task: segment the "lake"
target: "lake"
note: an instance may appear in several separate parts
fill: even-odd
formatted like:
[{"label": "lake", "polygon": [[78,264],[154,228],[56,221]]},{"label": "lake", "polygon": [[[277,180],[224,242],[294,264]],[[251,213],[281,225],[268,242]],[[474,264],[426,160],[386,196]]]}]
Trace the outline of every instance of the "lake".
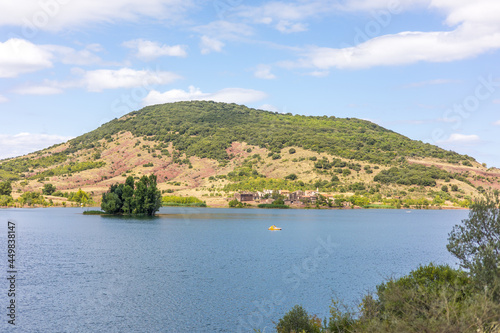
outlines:
[{"label": "lake", "polygon": [[[447,237],[453,226],[468,216],[468,211],[412,210],[279,210],[185,208],[161,208],[162,217],[140,218],[84,216],[81,208],[0,209],[1,243],[6,244],[8,219],[16,223],[16,330],[7,324],[6,314],[8,281],[0,282],[2,317],[0,331],[37,332],[252,332],[253,327],[274,333],[273,324],[296,304],[302,304],[310,314],[327,317],[332,296],[357,305],[366,291],[373,291],[375,286],[391,276],[401,276],[423,264],[431,262],[455,264],[455,259],[446,251]],[[7,274],[7,249],[5,245],[0,249],[2,274]],[[280,231],[266,230],[273,224],[284,229]]]}]

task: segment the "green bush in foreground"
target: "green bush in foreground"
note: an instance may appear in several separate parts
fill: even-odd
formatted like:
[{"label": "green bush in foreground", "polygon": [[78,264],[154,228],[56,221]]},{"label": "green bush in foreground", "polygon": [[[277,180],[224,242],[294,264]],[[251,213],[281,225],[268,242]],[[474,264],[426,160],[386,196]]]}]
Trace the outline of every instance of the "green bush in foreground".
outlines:
[{"label": "green bush in foreground", "polygon": [[294,332],[298,333],[300,332],[321,333],[321,321],[317,317],[308,315],[305,309],[301,306],[295,305],[284,317],[280,319],[276,327],[277,333],[289,333]]},{"label": "green bush in foreground", "polygon": [[[398,279],[391,279],[377,286],[375,293],[365,295],[358,310],[341,309],[338,301],[333,301],[328,322],[318,328],[307,326],[305,318],[310,318],[304,310],[298,311],[295,307],[279,321],[276,332],[283,333],[299,332],[346,333],[368,332],[373,333],[416,333],[425,332],[500,333],[500,221],[498,192],[494,197],[490,195],[476,201],[472,206],[468,219],[462,221],[462,225],[455,226],[449,237],[448,250],[458,258],[466,271],[454,269],[447,265],[437,265],[431,264],[423,266]],[[300,322],[301,326],[281,325],[290,322]]]}]

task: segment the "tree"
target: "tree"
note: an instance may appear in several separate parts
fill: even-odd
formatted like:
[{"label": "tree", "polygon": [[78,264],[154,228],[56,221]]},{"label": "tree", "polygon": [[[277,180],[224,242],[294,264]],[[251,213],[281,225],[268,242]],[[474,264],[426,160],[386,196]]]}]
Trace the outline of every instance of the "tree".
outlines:
[{"label": "tree", "polygon": [[121,201],[116,193],[110,192],[112,193],[104,193],[102,198],[101,209],[105,212],[109,214],[120,214],[122,205]]},{"label": "tree", "polygon": [[448,192],[448,186],[444,185],[441,187],[442,192],[443,191],[444,192]]},{"label": "tree", "polygon": [[293,173],[288,175],[284,178],[287,179],[292,180],[292,181],[297,179],[299,177],[295,174]]},{"label": "tree", "polygon": [[500,277],[500,202],[498,194],[488,194],[483,198],[477,199],[471,206],[468,219],[464,219],[460,225],[455,225],[449,235],[447,248],[449,252],[459,259],[461,267],[467,269],[480,287],[487,285],[493,285]]},{"label": "tree", "polygon": [[10,196],[12,192],[12,188],[11,183],[6,181],[7,182],[1,182],[0,185],[0,195],[5,195]]},{"label": "tree", "polygon": [[80,189],[73,195],[73,196],[71,200],[76,202],[79,203],[83,204],[87,203],[90,199],[90,198],[89,194],[84,191]]},{"label": "tree", "polygon": [[45,184],[42,190],[42,193],[45,195],[51,195],[56,191],[56,187],[52,184],[48,183],[49,184]]},{"label": "tree", "polygon": [[277,333],[283,333],[302,332],[313,333],[320,332],[321,322],[317,323],[317,317],[309,316],[305,309],[301,306],[295,305],[289,312],[284,315],[284,317],[280,319],[276,327]]}]

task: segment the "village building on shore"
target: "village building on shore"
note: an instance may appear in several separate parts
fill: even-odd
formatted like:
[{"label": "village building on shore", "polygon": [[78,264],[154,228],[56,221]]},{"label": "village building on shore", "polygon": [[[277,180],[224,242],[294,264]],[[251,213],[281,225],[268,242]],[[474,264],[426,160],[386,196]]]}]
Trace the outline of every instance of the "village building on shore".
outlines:
[{"label": "village building on shore", "polygon": [[[300,190],[292,192],[287,190],[262,190],[264,191],[250,192],[251,191],[237,192],[233,195],[235,199],[243,203],[248,203],[271,204],[276,200],[271,197],[275,197],[278,193],[283,200],[285,205],[297,207],[304,207],[308,205],[315,205],[317,202],[320,195],[334,202],[335,198],[333,195],[325,193],[321,193],[317,190],[310,190],[302,191]],[[350,202],[344,202],[344,207],[350,206]]]}]

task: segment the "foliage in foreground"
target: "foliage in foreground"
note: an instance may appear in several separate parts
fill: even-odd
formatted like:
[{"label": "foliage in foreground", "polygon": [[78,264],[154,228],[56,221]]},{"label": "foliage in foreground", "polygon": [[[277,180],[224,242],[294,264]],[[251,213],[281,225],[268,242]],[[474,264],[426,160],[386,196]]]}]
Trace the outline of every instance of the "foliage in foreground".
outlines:
[{"label": "foliage in foreground", "polygon": [[[398,279],[392,279],[377,286],[375,293],[366,295],[357,311],[350,311],[347,307],[342,308],[335,299],[330,309],[330,318],[321,325],[321,321],[317,320],[300,307],[295,307],[281,319],[276,327],[278,333],[304,332],[341,333],[368,332],[372,333],[399,332],[417,333],[424,332],[441,332],[500,333],[500,226],[498,193],[493,196],[488,196],[484,199],[478,199],[472,206],[468,219],[462,221],[462,225],[455,226],[449,237],[448,250],[458,258],[466,271],[454,269],[447,265],[437,265],[431,264],[423,266]],[[318,327],[313,323],[319,323]]]},{"label": "foliage in foreground", "polygon": [[161,193],[157,187],[157,179],[155,175],[151,175],[149,177],[143,176],[136,184],[132,176],[127,177],[125,184],[117,184],[111,185],[110,190],[102,196],[101,210],[109,214],[145,215],[152,216],[158,211],[161,206]]}]

